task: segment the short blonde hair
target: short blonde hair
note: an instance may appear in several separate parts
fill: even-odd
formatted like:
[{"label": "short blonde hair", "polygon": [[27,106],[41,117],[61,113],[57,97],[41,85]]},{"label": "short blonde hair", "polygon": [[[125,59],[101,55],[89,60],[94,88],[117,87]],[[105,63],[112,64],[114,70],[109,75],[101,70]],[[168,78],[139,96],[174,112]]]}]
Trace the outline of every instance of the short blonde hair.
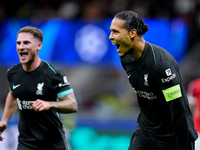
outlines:
[{"label": "short blonde hair", "polygon": [[18,31],[17,36],[21,33],[23,32],[27,32],[32,34],[35,38],[39,39],[40,42],[44,41],[43,40],[43,34],[41,30],[35,27],[30,26],[26,26],[22,28]]}]

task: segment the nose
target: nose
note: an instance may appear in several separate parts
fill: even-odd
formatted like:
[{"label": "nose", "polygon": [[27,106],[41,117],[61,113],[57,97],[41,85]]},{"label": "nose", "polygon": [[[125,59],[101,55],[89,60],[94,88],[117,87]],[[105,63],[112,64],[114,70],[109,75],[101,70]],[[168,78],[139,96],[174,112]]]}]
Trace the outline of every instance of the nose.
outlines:
[{"label": "nose", "polygon": [[109,36],[109,40],[113,40],[113,38],[112,31]]},{"label": "nose", "polygon": [[21,50],[25,49],[24,48],[24,44],[23,43],[19,43],[18,45],[17,43],[17,48]]}]

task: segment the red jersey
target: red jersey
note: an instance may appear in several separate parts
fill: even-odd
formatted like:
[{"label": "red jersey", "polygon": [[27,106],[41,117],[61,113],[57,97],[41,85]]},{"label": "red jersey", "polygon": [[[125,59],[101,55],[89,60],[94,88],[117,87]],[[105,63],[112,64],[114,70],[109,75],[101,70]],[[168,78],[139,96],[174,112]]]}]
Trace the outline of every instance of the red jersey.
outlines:
[{"label": "red jersey", "polygon": [[195,126],[196,129],[199,134],[200,132],[200,78],[196,79],[191,82],[190,83],[188,87],[188,93],[187,91],[188,97],[188,99],[191,106],[194,106],[194,110],[192,111],[193,113],[193,118]]}]

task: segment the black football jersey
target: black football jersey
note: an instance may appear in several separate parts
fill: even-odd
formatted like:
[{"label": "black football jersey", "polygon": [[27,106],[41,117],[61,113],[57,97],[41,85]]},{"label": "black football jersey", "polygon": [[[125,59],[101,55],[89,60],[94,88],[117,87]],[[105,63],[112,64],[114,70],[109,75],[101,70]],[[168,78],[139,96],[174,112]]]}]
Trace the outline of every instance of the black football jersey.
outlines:
[{"label": "black football jersey", "polygon": [[51,110],[39,112],[34,111],[32,106],[28,101],[34,101],[40,99],[46,101],[57,101],[60,97],[64,96],[73,92],[73,89],[71,88],[66,76],[63,71],[52,65],[42,60],[40,65],[35,71],[29,72],[24,71],[21,64],[16,65],[8,70],[7,75],[10,87],[11,92],[16,96],[19,110],[19,133],[20,133],[18,138],[19,142],[19,146],[26,147],[26,149],[30,148],[31,149],[43,149],[54,150],[60,149],[65,150],[67,149],[64,131],[61,123],[60,116],[57,112]]},{"label": "black football jersey", "polygon": [[146,42],[145,47],[143,53],[141,57],[138,61],[133,61],[129,55],[124,56],[121,60],[122,65],[126,72],[130,83],[134,91],[137,95],[139,105],[140,109],[140,113],[137,120],[138,127],[146,133],[153,141],[160,142],[175,144],[182,146],[189,141],[193,141],[197,138],[197,134],[194,126],[191,113],[189,109],[188,102],[182,83],[178,65],[172,56],[164,49],[153,44]]}]

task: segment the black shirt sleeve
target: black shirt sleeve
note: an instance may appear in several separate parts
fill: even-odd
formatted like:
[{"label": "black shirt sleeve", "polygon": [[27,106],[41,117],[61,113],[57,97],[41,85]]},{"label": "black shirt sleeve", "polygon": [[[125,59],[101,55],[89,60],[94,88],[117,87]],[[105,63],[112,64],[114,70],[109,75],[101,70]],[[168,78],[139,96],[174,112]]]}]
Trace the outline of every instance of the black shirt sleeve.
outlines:
[{"label": "black shirt sleeve", "polygon": [[185,93],[182,85],[181,78],[178,66],[175,62],[171,62],[170,60],[165,60],[160,63],[157,67],[157,72],[158,80],[160,84],[160,89],[162,90],[163,94],[164,97],[169,107],[171,115],[172,126],[174,130],[175,133],[177,146],[178,150],[183,150],[187,149],[189,139],[189,135],[187,119],[187,113],[185,103],[187,100],[186,96],[184,95]]},{"label": "black shirt sleeve", "polygon": [[67,77],[63,71],[62,69],[58,68],[51,64],[51,67],[54,69],[56,73],[52,73],[52,78],[51,76],[53,83],[53,87],[56,91],[58,99],[59,98],[63,96],[67,95],[71,93],[73,93],[73,89],[70,86],[70,84]]}]

